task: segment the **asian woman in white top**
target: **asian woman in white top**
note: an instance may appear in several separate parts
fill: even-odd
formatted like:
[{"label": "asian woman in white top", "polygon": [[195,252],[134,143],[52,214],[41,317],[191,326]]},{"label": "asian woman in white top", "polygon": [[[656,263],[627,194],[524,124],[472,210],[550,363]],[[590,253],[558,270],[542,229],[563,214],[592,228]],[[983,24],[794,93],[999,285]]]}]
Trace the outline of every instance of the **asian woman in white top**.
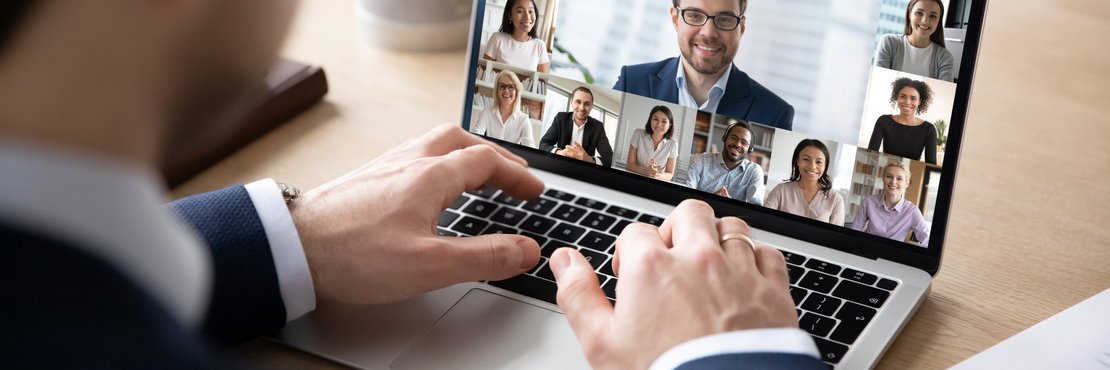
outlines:
[{"label": "asian woman in white top", "polygon": [[483,58],[489,60],[525,69],[545,73],[549,71],[550,59],[545,42],[537,37],[537,32],[535,28],[537,17],[535,0],[508,0],[502,18],[502,24],[499,31],[491,34],[483,51]]},{"label": "asian woman in white top", "polygon": [[631,136],[631,142],[628,153],[627,170],[631,172],[669,182],[674,176],[678,153],[678,142],[672,138],[674,129],[672,112],[666,106],[656,106],[651,110],[648,120],[643,129],[636,129]]},{"label": "asian woman in white top", "polygon": [[907,8],[904,33],[902,35],[892,34],[883,35],[878,44],[873,65],[889,69],[950,82],[954,81],[956,73],[955,60],[951,52],[946,49],[943,28],[944,5],[938,0],[911,0]]},{"label": "asian woman in white top", "polygon": [[470,131],[480,135],[534,148],[537,146],[533,134],[532,124],[529,116],[521,111],[521,97],[522,85],[516,74],[510,71],[502,71],[498,73],[494,91],[494,104],[481,111],[476,120],[470,127]]}]

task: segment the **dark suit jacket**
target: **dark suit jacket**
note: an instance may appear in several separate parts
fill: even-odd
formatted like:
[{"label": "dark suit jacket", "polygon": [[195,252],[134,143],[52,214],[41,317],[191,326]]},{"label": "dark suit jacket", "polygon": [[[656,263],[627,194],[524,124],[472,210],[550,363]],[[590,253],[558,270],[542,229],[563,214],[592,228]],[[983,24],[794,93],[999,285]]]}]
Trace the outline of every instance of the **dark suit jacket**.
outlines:
[{"label": "dark suit jacket", "polygon": [[241,185],[229,188],[180,200],[168,206],[183,220],[197,230],[207,242],[213,257],[214,283],[209,310],[201,334],[180,325],[166,308],[112,264],[63,241],[0,223],[0,328],[0,344],[5,368],[151,368],[216,369],[224,367],[201,340],[203,336],[218,343],[236,341],[279,329],[285,322],[285,312],[272,256],[264,230],[246,190]]},{"label": "dark suit jacket", "polygon": [[758,352],[760,353],[739,353],[710,356],[701,358],[681,364],[674,370],[697,370],[770,369],[791,369],[804,370],[829,369],[829,367],[819,360],[810,356],[794,354]]},{"label": "dark suit jacket", "polygon": [[[593,156],[599,156],[604,167],[611,167],[613,154],[612,149],[604,129],[604,124],[592,117],[588,117],[583,134],[583,141],[582,145],[586,152]],[[550,152],[555,148],[561,149],[570,144],[574,125],[571,112],[560,112],[554,118],[550,127],[540,140],[539,146],[541,150]]]},{"label": "dark suit jacket", "polygon": [[[794,116],[794,108],[784,100],[757,82],[733,65],[727,83],[727,88],[717,108],[717,113],[753,122],[784,129],[791,130]],[[676,57],[657,62],[622,67],[620,76],[613,89],[677,104],[679,91],[676,81],[677,72],[682,62]]]}]

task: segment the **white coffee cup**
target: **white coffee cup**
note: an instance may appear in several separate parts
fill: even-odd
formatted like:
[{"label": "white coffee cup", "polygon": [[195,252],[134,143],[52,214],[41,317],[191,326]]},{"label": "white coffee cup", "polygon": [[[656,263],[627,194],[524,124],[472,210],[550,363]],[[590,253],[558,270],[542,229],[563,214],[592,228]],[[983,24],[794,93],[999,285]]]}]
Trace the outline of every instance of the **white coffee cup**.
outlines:
[{"label": "white coffee cup", "polygon": [[360,33],[365,41],[373,45],[399,50],[414,51],[434,51],[460,49],[467,45],[473,0],[354,0]]}]

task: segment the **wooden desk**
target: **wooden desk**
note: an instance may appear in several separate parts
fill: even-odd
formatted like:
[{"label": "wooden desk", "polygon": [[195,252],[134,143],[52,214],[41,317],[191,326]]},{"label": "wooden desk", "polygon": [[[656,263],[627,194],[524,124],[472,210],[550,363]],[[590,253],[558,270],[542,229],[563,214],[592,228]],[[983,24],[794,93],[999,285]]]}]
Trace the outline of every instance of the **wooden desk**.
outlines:
[{"label": "wooden desk", "polygon": [[[989,10],[956,191],[944,263],[929,297],[884,357],[878,368],[929,369],[946,367],[963,360],[1110,286],[1110,190],[1110,128],[1106,115],[1110,101],[1110,2],[1065,0],[1050,2],[994,1]],[[308,189],[329,180],[441,122],[458,122],[463,104],[465,58],[462,51],[434,54],[412,54],[378,50],[357,41],[350,0],[305,0],[284,55],[295,59],[324,65],[333,88],[325,102],[177,189],[175,195],[190,194],[270,176]],[[265,365],[301,367],[339,367],[331,363],[272,342],[256,340],[236,351]]]}]

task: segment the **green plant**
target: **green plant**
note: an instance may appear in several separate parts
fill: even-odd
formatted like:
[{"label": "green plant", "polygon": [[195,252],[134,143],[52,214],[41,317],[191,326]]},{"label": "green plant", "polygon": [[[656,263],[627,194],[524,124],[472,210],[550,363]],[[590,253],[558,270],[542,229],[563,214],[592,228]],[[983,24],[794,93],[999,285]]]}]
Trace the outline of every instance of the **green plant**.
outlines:
[{"label": "green plant", "polygon": [[946,134],[948,126],[945,120],[941,119],[936,121],[935,126],[937,130],[937,143],[939,151],[943,151],[945,148],[947,140],[947,136]]}]

